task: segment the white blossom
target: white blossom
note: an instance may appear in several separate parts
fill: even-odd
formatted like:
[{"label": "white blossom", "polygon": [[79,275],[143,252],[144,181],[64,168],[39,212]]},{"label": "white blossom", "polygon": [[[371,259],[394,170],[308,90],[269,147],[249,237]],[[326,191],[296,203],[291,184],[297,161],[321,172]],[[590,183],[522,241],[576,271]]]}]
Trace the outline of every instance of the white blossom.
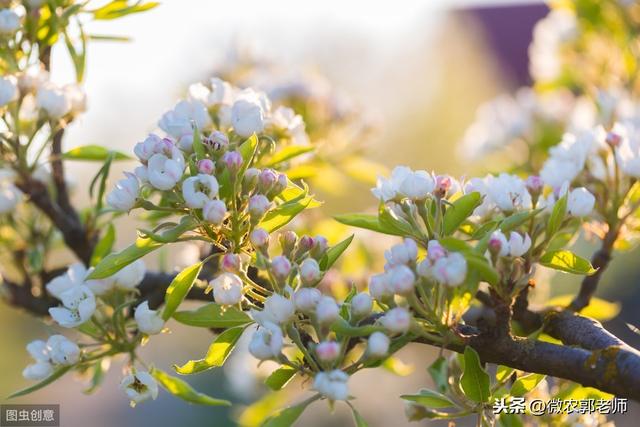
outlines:
[{"label": "white blossom", "polygon": [[10,34],[16,32],[20,27],[20,17],[14,10],[8,9],[2,9],[0,12],[0,34]]},{"label": "white blossom", "polygon": [[323,296],[319,301],[316,307],[316,317],[319,323],[326,325],[330,324],[337,320],[339,316],[339,307],[335,299],[329,296]]},{"label": "white blossom", "polygon": [[281,352],[284,342],[282,331],[278,325],[270,322],[266,322],[261,324],[259,328],[253,333],[249,346],[249,352],[256,358],[260,360],[265,360],[277,358]]},{"label": "white blossom", "polygon": [[411,325],[411,314],[404,308],[400,307],[396,307],[386,312],[384,316],[380,320],[380,322],[384,328],[386,328],[390,333],[395,334],[401,334],[406,333],[409,329]]},{"label": "white blossom", "polygon": [[18,204],[22,201],[23,197],[23,193],[11,182],[7,180],[0,180],[0,214],[3,214],[13,212]]},{"label": "white blossom", "polygon": [[252,310],[251,314],[255,321],[263,325],[267,323],[271,323],[279,325],[287,322],[295,313],[295,307],[292,300],[280,294],[273,294],[266,299],[262,311]]},{"label": "white blossom", "polygon": [[118,181],[115,187],[107,196],[106,201],[111,207],[117,210],[126,212],[130,210],[135,206],[139,194],[140,186],[137,177],[133,174],[126,172],[125,173],[126,178]]},{"label": "white blossom", "polygon": [[111,277],[113,287],[129,290],[135,289],[143,280],[146,272],[146,267],[143,259],[139,259],[121,269]]},{"label": "white blossom", "polygon": [[96,303],[95,296],[87,286],[79,285],[66,290],[60,294],[59,298],[62,302],[62,306],[50,308],[49,312],[53,319],[60,325],[64,327],[71,328],[78,326],[89,320],[95,311],[96,307]]},{"label": "white blossom", "polygon": [[132,407],[149,399],[155,400],[157,398],[159,390],[157,382],[152,375],[145,371],[138,371],[124,377],[120,384],[120,388],[126,393],[131,402]]},{"label": "white blossom", "polygon": [[154,154],[148,161],[147,177],[151,185],[160,190],[172,190],[182,177],[184,167],[183,163],[170,158],[163,154]]},{"label": "white blossom", "polygon": [[492,233],[488,245],[490,250],[491,250],[499,256],[505,256],[509,255],[510,251],[509,242],[504,234],[501,230],[497,230]]},{"label": "white blossom", "polygon": [[193,132],[192,123],[200,130],[211,126],[211,119],[205,104],[197,100],[184,100],[177,103],[172,110],[167,111],[161,118],[158,124],[160,128],[176,139]]},{"label": "white blossom", "polygon": [[417,253],[417,245],[413,239],[405,238],[402,243],[397,244],[391,247],[384,255],[388,265],[392,266],[399,265],[405,265],[416,261]]},{"label": "white blossom", "polygon": [[376,331],[370,335],[367,344],[367,355],[371,357],[380,358],[386,357],[388,354],[390,343],[390,339],[387,335],[380,331]]},{"label": "white blossom", "polygon": [[463,283],[466,277],[467,269],[467,262],[463,255],[457,252],[453,252],[448,255],[437,260],[433,266],[433,277],[439,282],[452,287],[458,286]]},{"label": "white blossom", "polygon": [[487,187],[487,193],[492,202],[499,209],[503,211],[510,212],[523,209],[530,209],[532,201],[531,197],[523,180],[514,175],[510,175],[502,172],[498,177],[490,177]]},{"label": "white blossom", "polygon": [[390,276],[387,272],[375,275],[374,275],[369,278],[369,291],[373,298],[379,301],[385,298],[392,296],[394,292],[390,284]]},{"label": "white blossom", "polygon": [[62,335],[52,335],[47,341],[46,345],[49,357],[52,363],[58,365],[72,365],[79,361],[80,353],[80,349],[77,344],[71,341]]},{"label": "white blossom", "polygon": [[1,107],[16,99],[19,94],[17,83],[17,79],[11,75],[5,76],[0,76],[0,107]]},{"label": "white blossom", "polygon": [[85,284],[85,278],[87,275],[87,271],[82,263],[71,264],[65,273],[54,278],[47,283],[45,287],[49,294],[60,300],[63,292],[75,287],[80,286]]},{"label": "white blossom", "polygon": [[53,372],[53,366],[48,362],[38,362],[29,365],[23,370],[22,374],[25,379],[36,381],[40,381],[50,376]]},{"label": "white blossom", "polygon": [[348,374],[340,370],[336,369],[331,371],[317,373],[314,379],[313,388],[330,400],[347,400],[349,396],[348,385],[347,383],[349,378]]},{"label": "white blossom", "polygon": [[237,305],[242,299],[242,295],[243,285],[242,280],[240,277],[233,273],[226,272],[221,274],[211,281],[209,285],[213,290],[214,299],[218,304],[227,305]]},{"label": "white blossom", "polygon": [[353,316],[358,317],[363,317],[368,315],[371,313],[373,306],[373,302],[372,298],[368,293],[360,292],[354,296],[350,302],[351,306],[351,312]]},{"label": "white blossom", "polygon": [[390,178],[386,179],[382,177],[378,177],[376,188],[372,189],[374,196],[384,202],[390,201],[399,198],[408,198],[414,200],[421,200],[426,198],[435,189],[435,180],[432,175],[424,171],[414,171],[405,166],[398,166],[393,169]]},{"label": "white blossom", "polygon": [[508,245],[509,255],[513,257],[518,257],[524,255],[530,248],[532,243],[530,237],[528,233],[521,234],[517,232],[511,232],[510,235]]},{"label": "white blossom", "polygon": [[58,119],[64,116],[70,112],[72,108],[71,100],[63,88],[57,86],[51,83],[47,83],[38,88],[36,96],[36,103],[39,108],[43,109],[50,118],[54,119]]},{"label": "white blossom", "polygon": [[401,295],[407,295],[413,292],[416,278],[414,272],[410,268],[405,265],[397,265],[388,270],[390,286],[394,293]]},{"label": "white blossom", "polygon": [[250,90],[240,94],[233,104],[231,111],[231,123],[236,133],[242,137],[249,137],[254,133],[258,133],[264,130],[266,118],[270,108],[270,104],[264,95]]},{"label": "white blossom", "polygon": [[583,187],[572,189],[568,196],[567,203],[567,213],[577,217],[582,217],[590,215],[594,208],[595,204],[595,196]]},{"label": "white blossom", "polygon": [[220,225],[222,224],[227,213],[226,204],[222,201],[217,199],[206,201],[203,207],[203,217],[206,221],[215,225]]},{"label": "white blossom", "polygon": [[183,183],[182,190],[183,196],[188,207],[195,209],[202,209],[206,203],[216,197],[217,197],[219,189],[219,184],[214,176],[205,174],[200,174],[187,178]]},{"label": "white blossom", "polygon": [[313,284],[319,280],[321,276],[321,271],[318,263],[315,259],[311,258],[306,258],[300,265],[300,278],[304,284]]},{"label": "white blossom", "polygon": [[164,327],[164,321],[160,314],[157,310],[151,310],[149,307],[148,301],[144,301],[135,308],[134,317],[139,331],[148,335],[152,335],[159,334]]},{"label": "white blossom", "polygon": [[318,303],[322,296],[322,293],[318,289],[314,288],[301,288],[296,291],[294,295],[294,303],[297,310],[303,313],[307,313],[308,314],[314,311]]}]

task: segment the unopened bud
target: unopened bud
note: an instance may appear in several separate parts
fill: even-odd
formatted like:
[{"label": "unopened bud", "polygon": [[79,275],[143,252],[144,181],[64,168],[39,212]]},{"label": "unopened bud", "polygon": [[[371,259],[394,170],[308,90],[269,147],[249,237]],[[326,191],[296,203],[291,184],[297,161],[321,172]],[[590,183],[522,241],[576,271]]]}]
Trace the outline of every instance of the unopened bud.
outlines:
[{"label": "unopened bud", "polygon": [[213,173],[215,169],[215,165],[213,161],[209,159],[203,159],[198,161],[197,166],[199,172],[205,174],[209,174],[209,175]]},{"label": "unopened bud", "polygon": [[388,354],[390,344],[390,340],[388,336],[382,332],[377,331],[377,332],[372,333],[368,340],[367,347],[367,356],[375,358],[382,358],[387,356]]},{"label": "unopened bud", "polygon": [[388,311],[380,320],[381,324],[385,328],[390,332],[394,334],[401,334],[406,333],[409,329],[411,325],[411,314],[404,308],[400,307],[396,307]]},{"label": "unopened bud", "polygon": [[288,255],[294,250],[298,238],[295,232],[291,231],[286,231],[281,233],[279,237],[279,242],[281,246],[283,254]]},{"label": "unopened bud", "polygon": [[543,179],[539,176],[535,175],[531,175],[526,179],[525,184],[527,189],[531,195],[539,195],[543,188],[544,184]]},{"label": "unopened bud", "polygon": [[233,176],[238,172],[242,165],[243,161],[242,156],[236,151],[229,151],[225,152],[221,159],[222,164],[230,173]]},{"label": "unopened bud", "polygon": [[272,198],[278,195],[287,188],[288,182],[287,176],[284,174],[278,174],[277,179],[268,195]]},{"label": "unopened bud", "polygon": [[311,258],[306,258],[300,266],[300,277],[304,285],[311,285],[316,283],[320,279],[321,275],[320,267],[318,263],[315,259]]},{"label": "unopened bud", "polygon": [[248,210],[251,220],[253,224],[257,224],[264,216],[271,206],[271,202],[263,195],[259,194],[251,197],[248,204]]},{"label": "unopened bud", "polygon": [[488,245],[489,250],[492,255],[497,256],[507,256],[509,253],[509,245],[505,235],[499,230],[495,230],[492,234],[489,240]]},{"label": "unopened bud", "polygon": [[621,144],[622,140],[622,136],[618,133],[613,131],[609,131],[611,132],[608,132],[605,139],[606,143],[612,147],[617,147]]},{"label": "unopened bud", "polygon": [[436,196],[442,198],[446,196],[452,185],[452,180],[450,176],[446,175],[438,175],[436,178],[434,193]]},{"label": "unopened bud", "polygon": [[304,313],[310,313],[314,311],[318,303],[322,296],[321,292],[315,288],[301,288],[295,292],[294,297],[294,303],[297,310]]},{"label": "unopened bud", "polygon": [[287,257],[283,256],[276,256],[272,261],[271,266],[271,270],[276,279],[283,281],[289,276],[291,269],[291,263]]},{"label": "unopened bud", "polygon": [[255,228],[250,234],[250,242],[257,248],[262,248],[267,246],[269,242],[269,235],[267,231],[262,228]]},{"label": "unopened bud", "polygon": [[224,271],[232,273],[236,273],[240,270],[241,260],[239,255],[231,253],[226,253],[222,258],[221,263],[221,267]]},{"label": "unopened bud", "polygon": [[323,296],[318,303],[316,309],[316,316],[319,323],[323,325],[327,325],[333,323],[339,316],[339,308],[336,302],[332,297],[328,296]]},{"label": "unopened bud", "polygon": [[313,258],[317,259],[321,259],[327,251],[328,247],[328,242],[326,238],[322,236],[315,236],[314,239],[314,244],[311,250],[310,249],[310,254]]},{"label": "unopened bud", "polygon": [[336,360],[340,354],[340,345],[335,341],[325,341],[318,344],[315,350],[318,357],[320,361],[327,362],[332,362]]},{"label": "unopened bud", "polygon": [[252,191],[256,186],[258,182],[258,178],[260,171],[255,168],[249,168],[244,173],[242,185],[244,193],[248,193]]},{"label": "unopened bud", "polygon": [[265,195],[269,193],[277,180],[277,175],[275,171],[267,168],[261,171],[258,178],[258,191]]},{"label": "unopened bud", "polygon": [[216,199],[207,201],[203,207],[203,217],[206,221],[216,225],[222,224],[227,213],[226,205],[223,201]]},{"label": "unopened bud", "polygon": [[370,314],[373,306],[373,302],[371,297],[368,293],[361,292],[354,296],[351,302],[351,312],[353,317],[357,318],[361,318],[366,316]]},{"label": "unopened bud", "polygon": [[416,279],[415,275],[411,269],[405,265],[398,265],[389,270],[390,278],[390,282],[391,288],[396,294],[403,295],[407,295],[414,291],[414,284]]},{"label": "unopened bud", "polygon": [[371,276],[369,280],[369,292],[376,300],[381,301],[393,295],[393,292],[390,286],[389,281],[389,273],[383,273]]}]

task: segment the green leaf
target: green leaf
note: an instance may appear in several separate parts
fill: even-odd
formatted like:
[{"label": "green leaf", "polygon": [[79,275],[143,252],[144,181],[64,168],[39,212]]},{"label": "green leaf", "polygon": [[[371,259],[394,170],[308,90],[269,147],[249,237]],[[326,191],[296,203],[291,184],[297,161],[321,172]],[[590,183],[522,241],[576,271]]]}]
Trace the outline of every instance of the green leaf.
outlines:
[{"label": "green leaf", "polygon": [[567,250],[558,250],[556,251],[551,251],[546,253],[540,258],[539,263],[543,266],[568,273],[586,275],[593,275],[596,271],[588,260],[581,257]]},{"label": "green leaf", "polygon": [[190,326],[212,328],[228,328],[238,326],[242,326],[253,322],[253,320],[245,313],[234,307],[219,305],[215,303],[208,303],[193,311],[181,311],[173,313],[173,318],[179,322]]},{"label": "green leaf", "polygon": [[[602,322],[608,321],[616,317],[621,312],[621,304],[614,302],[610,302],[596,297],[592,297],[588,306],[581,310],[580,314],[586,317],[592,318]],[[572,301],[575,295],[560,295],[552,298],[545,303],[546,306],[552,307],[556,306],[567,307]]]},{"label": "green leaf", "polygon": [[101,7],[92,11],[95,20],[110,20],[119,18],[131,14],[143,12],[150,10],[158,6],[159,2],[154,2],[142,3],[141,1],[137,1],[130,5],[129,5],[127,0],[114,0]]},{"label": "green leaf", "polygon": [[396,235],[403,235],[396,230],[382,225],[376,215],[354,213],[352,214],[343,214],[334,216],[335,220],[343,224],[356,227],[370,230],[385,234]]},{"label": "green leaf", "polygon": [[229,356],[243,333],[245,327],[236,327],[225,330],[217,337],[210,346],[204,359],[190,360],[182,366],[173,365],[176,372],[184,375],[195,374],[215,367],[219,367],[223,366]]},{"label": "green leaf", "polygon": [[262,425],[262,427],[290,427],[300,416],[311,403],[319,398],[319,396],[315,396],[298,404],[281,410],[266,420]]},{"label": "green leaf", "polygon": [[[138,238],[134,244],[119,252],[113,253],[107,256],[98,263],[86,279],[101,279],[109,277],[116,273],[120,270],[138,259],[159,248],[165,244],[149,238]],[[167,230],[161,234],[162,238],[167,242],[176,241],[181,235],[197,226],[197,224],[193,218],[189,217],[184,217],[180,224],[172,228]]]},{"label": "green leaf", "polygon": [[102,162],[108,159],[111,154],[113,154],[113,160],[117,161],[120,160],[132,160],[133,158],[121,152],[110,150],[102,146],[96,145],[88,145],[84,146],[76,147],[62,154],[62,158],[65,160],[94,161]]},{"label": "green leaf", "polygon": [[414,236],[414,231],[412,227],[405,219],[401,218],[392,210],[388,207],[383,204],[380,204],[378,214],[378,218],[381,225],[387,229],[394,230],[396,234],[403,236]]},{"label": "green leaf", "polygon": [[411,364],[407,364],[403,362],[399,359],[393,356],[389,356],[382,362],[381,367],[393,374],[401,377],[405,377],[410,375],[414,370],[414,366]]},{"label": "green leaf", "polygon": [[471,346],[466,346],[464,353],[464,368],[463,373],[460,379],[460,384],[466,396],[477,403],[487,402],[490,395],[490,380],[488,375],[481,366],[480,359],[476,351]]},{"label": "green leaf", "polygon": [[283,366],[273,371],[265,381],[265,385],[266,385],[272,390],[276,391],[281,389],[284,387],[293,379],[297,372],[294,368],[287,366]]},{"label": "green leaf", "polygon": [[115,232],[115,228],[112,222],[108,224],[106,233],[102,237],[98,242],[95,247],[90,261],[90,265],[94,266],[97,264],[106,256],[112,251],[116,236]]},{"label": "green leaf", "polygon": [[248,165],[253,157],[258,145],[258,136],[254,133],[246,140],[239,146],[238,150],[241,155],[243,159],[243,164],[248,166]]},{"label": "green leaf", "polygon": [[97,361],[93,366],[93,374],[91,380],[91,384],[88,388],[83,391],[83,393],[89,395],[95,392],[99,388],[103,381],[108,370],[110,363],[110,358],[104,358]]},{"label": "green leaf", "polygon": [[501,231],[505,232],[509,232],[515,229],[529,220],[538,213],[544,209],[540,208],[539,209],[524,211],[513,214],[507,217],[500,222],[500,227]]},{"label": "green leaf", "polygon": [[170,375],[158,369],[154,368],[151,372],[153,376],[167,391],[175,396],[188,402],[202,405],[217,406],[230,406],[232,403],[226,400],[218,399],[196,391],[185,381],[179,378]]},{"label": "green leaf", "polygon": [[13,393],[6,398],[10,399],[17,397],[26,395],[38,390],[50,384],[61,377],[67,372],[75,366],[71,365],[69,366],[63,366],[54,371],[50,376],[41,381],[36,384]]},{"label": "green leaf", "polygon": [[165,298],[165,307],[162,314],[162,318],[166,321],[170,318],[182,302],[192,287],[201,271],[203,264],[200,262],[186,268],[177,275],[172,281],[166,291]]},{"label": "green leaf", "polygon": [[483,280],[490,284],[494,286],[498,284],[500,280],[500,276],[498,272],[494,269],[486,258],[474,252],[473,253],[467,252],[462,252],[470,268],[478,272]]},{"label": "green leaf", "polygon": [[313,146],[290,145],[277,152],[272,156],[269,159],[266,163],[266,167],[272,167],[291,159],[314,150]]},{"label": "green leaf", "polygon": [[437,388],[441,392],[445,392],[448,388],[448,371],[447,360],[443,356],[439,356],[431,365],[428,369],[428,371],[433,381]]},{"label": "green leaf", "polygon": [[548,222],[546,232],[547,238],[550,238],[559,230],[566,215],[567,205],[567,193],[556,202],[554,206]]},{"label": "green leaf", "polygon": [[321,270],[326,271],[331,268],[331,267],[348,247],[353,239],[354,235],[350,236],[339,243],[332,247],[328,249],[324,256],[322,258],[319,265],[320,265]]},{"label": "green leaf", "polygon": [[368,423],[366,421],[354,407],[350,403],[349,407],[350,406],[356,427],[368,427]]},{"label": "green leaf", "polygon": [[196,155],[196,160],[200,160],[205,158],[205,149],[203,145],[201,136],[200,131],[197,127],[194,127],[193,134],[193,149]]},{"label": "green leaf", "polygon": [[482,202],[482,195],[478,192],[472,192],[459,198],[448,207],[444,215],[443,222],[443,230],[445,236],[451,235],[473,212]]},{"label": "green leaf", "polygon": [[313,199],[310,195],[298,200],[283,203],[267,213],[258,226],[263,228],[268,232],[272,232],[282,227],[287,224],[296,216],[309,206]]},{"label": "green leaf", "polygon": [[534,389],[546,376],[542,374],[531,373],[533,374],[524,375],[518,378],[514,383],[509,393],[513,396],[519,397],[523,396],[527,393]]},{"label": "green leaf", "polygon": [[428,408],[443,408],[454,407],[456,406],[449,398],[442,394],[432,390],[422,389],[419,394],[415,395],[401,395],[400,397],[405,400],[417,403]]}]

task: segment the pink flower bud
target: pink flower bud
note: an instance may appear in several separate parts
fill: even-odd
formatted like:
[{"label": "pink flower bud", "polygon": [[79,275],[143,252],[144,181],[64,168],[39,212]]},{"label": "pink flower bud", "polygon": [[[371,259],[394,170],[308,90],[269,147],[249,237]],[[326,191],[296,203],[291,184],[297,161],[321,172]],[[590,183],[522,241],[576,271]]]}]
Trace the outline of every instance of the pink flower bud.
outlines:
[{"label": "pink flower bud", "polygon": [[212,174],[215,168],[215,165],[213,161],[209,159],[202,159],[198,161],[197,166],[199,172],[205,174]]},{"label": "pink flower bud", "polygon": [[278,174],[276,182],[275,182],[270,191],[269,194],[270,197],[274,197],[280,194],[283,190],[287,188],[288,182],[287,176],[284,174]]},{"label": "pink flower bud", "polygon": [[618,133],[613,131],[611,131],[607,133],[605,141],[608,144],[612,147],[617,147],[621,144],[622,140],[622,136]]},{"label": "pink flower bud", "polygon": [[243,161],[242,156],[236,151],[229,151],[225,152],[221,159],[222,164],[227,168],[232,175],[236,174],[242,165]]},{"label": "pink flower bud", "polygon": [[310,254],[313,258],[318,259],[322,258],[326,252],[328,248],[328,242],[326,238],[322,236],[315,236],[314,239],[314,244],[310,252]]},{"label": "pink flower bud", "polygon": [[203,217],[206,221],[216,225],[222,224],[227,213],[226,204],[222,201],[217,199],[206,201],[203,207]]},{"label": "pink flower bud", "polygon": [[371,276],[369,280],[369,292],[376,300],[380,301],[393,295],[393,292],[390,286],[389,281],[390,275],[387,273],[384,273]]},{"label": "pink flower bud", "polygon": [[414,291],[414,284],[416,279],[415,275],[411,269],[405,265],[398,265],[389,270],[390,278],[390,283],[391,287],[396,294],[403,295],[407,295]]},{"label": "pink flower bud", "polygon": [[510,251],[508,242],[505,235],[499,230],[495,230],[492,234],[488,243],[488,247],[490,252],[494,255],[503,256],[507,256]]},{"label": "pink flower bud", "polygon": [[411,325],[411,315],[405,308],[399,307],[389,310],[380,320],[383,327],[387,329],[390,333],[397,334],[401,334],[406,333],[409,329]]},{"label": "pink flower bud", "polygon": [[250,216],[253,223],[257,223],[266,213],[271,207],[271,202],[263,195],[259,194],[252,196],[249,200],[248,207],[248,211]]},{"label": "pink flower bud", "polygon": [[315,350],[318,357],[320,361],[327,362],[331,362],[337,359],[340,354],[340,345],[335,341],[325,341],[318,344]]},{"label": "pink flower bud", "polygon": [[256,186],[258,182],[258,179],[260,172],[257,168],[250,168],[245,171],[242,184],[244,193],[248,193],[252,191]]},{"label": "pink flower bud", "polygon": [[298,243],[298,250],[299,254],[303,254],[307,252],[312,248],[314,244],[314,240],[311,236],[305,235],[303,235],[300,239]]},{"label": "pink flower bud", "polygon": [[525,183],[526,187],[532,195],[534,194],[538,194],[541,192],[544,185],[544,182],[540,176],[535,175],[531,175],[526,179]]},{"label": "pink flower bud", "polygon": [[271,270],[276,279],[283,281],[289,276],[291,269],[291,263],[287,257],[281,256],[277,256],[273,258],[271,265]]},{"label": "pink flower bud", "polygon": [[240,270],[241,260],[239,255],[231,253],[226,253],[222,258],[221,263],[221,267],[224,271],[232,273],[236,273]]},{"label": "pink flower bud", "polygon": [[300,277],[304,285],[311,285],[316,283],[320,279],[321,275],[320,267],[318,263],[315,259],[311,258],[306,258],[300,266]]},{"label": "pink flower bud", "polygon": [[351,302],[351,312],[354,317],[359,318],[365,317],[371,313],[373,305],[372,297],[368,293],[361,292],[354,296]]},{"label": "pink flower bud", "polygon": [[452,180],[450,176],[446,175],[438,175],[436,178],[436,182],[434,192],[438,197],[445,197],[448,192],[452,186]]},{"label": "pink flower bud", "polygon": [[282,248],[282,252],[287,255],[292,252],[296,244],[298,238],[295,232],[291,231],[286,231],[281,233],[279,237],[279,242]]},{"label": "pink flower bud", "polygon": [[250,234],[250,240],[253,245],[257,248],[262,248],[267,246],[269,241],[269,235],[267,231],[261,228],[255,228]]},{"label": "pink flower bud", "polygon": [[260,172],[258,179],[258,189],[261,193],[266,194],[270,191],[277,180],[277,175],[275,171],[271,169],[265,169]]},{"label": "pink flower bud", "polygon": [[323,296],[318,303],[316,307],[316,315],[317,319],[320,324],[327,325],[333,323],[339,316],[339,308],[337,303],[332,297],[328,296]]},{"label": "pink flower bud", "polygon": [[226,148],[229,144],[229,140],[227,136],[223,132],[219,131],[213,131],[205,141],[205,143],[211,145],[214,150],[220,150]]},{"label": "pink flower bud", "polygon": [[315,310],[318,303],[322,296],[321,292],[315,288],[301,288],[295,292],[294,297],[294,303],[297,310],[304,313],[309,313]]},{"label": "pink flower bud", "polygon": [[446,256],[447,250],[436,240],[429,240],[427,247],[427,257],[430,261],[434,262],[443,257]]}]

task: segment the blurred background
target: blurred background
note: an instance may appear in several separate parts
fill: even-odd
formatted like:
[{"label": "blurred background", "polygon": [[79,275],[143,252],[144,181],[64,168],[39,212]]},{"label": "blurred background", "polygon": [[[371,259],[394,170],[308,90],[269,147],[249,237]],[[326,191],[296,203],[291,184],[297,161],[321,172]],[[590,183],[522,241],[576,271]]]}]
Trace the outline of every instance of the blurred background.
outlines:
[{"label": "blurred background", "polygon": [[[89,50],[86,81],[89,109],[69,130],[66,149],[77,145],[98,144],[127,152],[149,132],[155,129],[158,118],[182,96],[191,82],[204,81],[245,57],[272,62],[293,75],[311,72],[319,74],[347,107],[356,111],[367,127],[366,156],[389,167],[399,164],[467,177],[495,166],[460,159],[455,147],[474,117],[478,105],[498,94],[529,83],[527,52],[533,25],[548,12],[542,2],[450,0],[354,1],[326,0],[322,2],[239,0],[224,3],[204,0],[168,0],[150,12],[116,21],[89,24],[90,33],[130,36],[131,43],[94,43]],[[117,359],[104,385],[93,398],[82,395],[83,384],[70,377],[17,402],[30,403],[61,403],[62,426],[234,426],[238,409],[192,407],[161,392],[158,401],[130,409],[123,393],[117,388],[120,366]],[[402,378],[381,369],[355,375],[351,391],[358,399],[354,402],[371,426],[406,425],[402,401],[396,397],[430,385],[426,368],[437,355],[437,350],[415,346],[399,353],[403,371],[413,369],[413,374]],[[3,304],[0,314],[0,366],[6,367],[0,379],[0,397],[25,385],[20,372],[27,363],[26,342],[47,336],[51,327]],[[635,346],[640,340],[626,328],[625,322],[640,326],[640,313],[634,309],[640,298],[640,290],[636,285],[640,270],[632,264],[637,251],[623,255],[608,272],[599,293],[603,299],[621,302],[622,313],[606,326]],[[184,328],[172,323],[172,332],[153,339],[143,352],[161,368],[204,355],[211,339],[210,332]],[[257,361],[237,358],[227,370],[209,371],[189,379],[197,389],[246,405],[257,398],[248,367]],[[375,204],[366,185],[326,179],[325,186],[319,185],[318,196],[327,202],[322,209],[328,215],[369,209]],[[308,426],[351,426],[351,416],[346,405],[339,405],[331,416],[320,403],[309,409],[298,424]],[[81,203],[86,183],[95,172],[95,165],[73,164],[68,171],[78,187],[76,196]],[[74,73],[63,52],[53,52],[54,81],[69,82]],[[553,295],[576,291],[579,278],[558,275],[548,291]],[[119,220],[119,247],[127,245],[134,233],[135,221],[125,218]],[[292,384],[290,394],[279,399],[299,399],[305,391],[299,384]],[[177,249],[165,255],[172,264],[180,264],[184,254]],[[637,425],[629,415],[616,420],[618,425]],[[580,243],[579,252],[590,254],[589,243]],[[111,172],[113,181],[126,166]],[[363,142],[344,140],[345,144]]]}]

